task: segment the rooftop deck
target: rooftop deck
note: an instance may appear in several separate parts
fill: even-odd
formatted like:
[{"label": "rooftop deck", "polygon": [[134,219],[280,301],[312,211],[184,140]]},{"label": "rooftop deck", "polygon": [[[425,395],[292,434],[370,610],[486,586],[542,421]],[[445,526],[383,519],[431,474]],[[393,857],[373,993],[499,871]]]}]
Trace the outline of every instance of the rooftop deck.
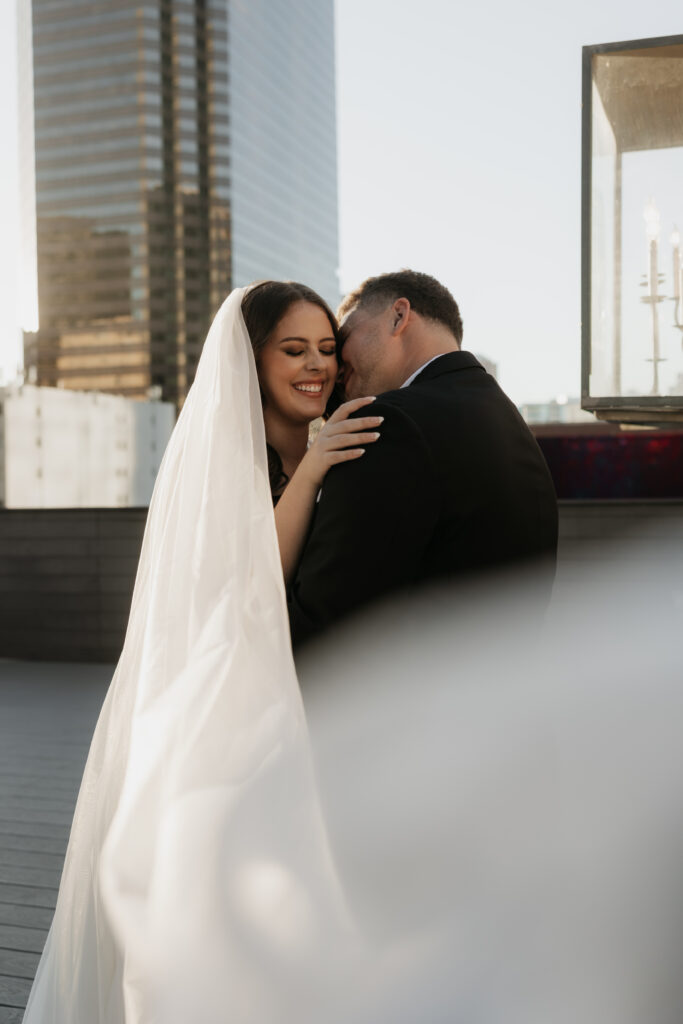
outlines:
[{"label": "rooftop deck", "polygon": [[20,1023],[52,917],[77,793],[94,725],[113,671],[110,665],[29,663],[0,660],[0,1024]]}]

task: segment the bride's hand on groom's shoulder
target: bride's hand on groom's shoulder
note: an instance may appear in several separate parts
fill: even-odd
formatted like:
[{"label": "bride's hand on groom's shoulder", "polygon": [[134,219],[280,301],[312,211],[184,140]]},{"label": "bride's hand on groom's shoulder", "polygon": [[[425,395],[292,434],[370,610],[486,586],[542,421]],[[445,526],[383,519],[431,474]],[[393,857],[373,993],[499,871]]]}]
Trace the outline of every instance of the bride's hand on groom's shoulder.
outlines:
[{"label": "bride's hand on groom's shoulder", "polygon": [[299,470],[305,472],[315,486],[320,487],[327,472],[333,465],[359,458],[365,453],[365,447],[359,447],[376,441],[380,435],[377,429],[384,419],[380,416],[370,416],[349,418],[351,414],[376,400],[369,396],[354,399],[341,405],[323,425],[300,465]]}]

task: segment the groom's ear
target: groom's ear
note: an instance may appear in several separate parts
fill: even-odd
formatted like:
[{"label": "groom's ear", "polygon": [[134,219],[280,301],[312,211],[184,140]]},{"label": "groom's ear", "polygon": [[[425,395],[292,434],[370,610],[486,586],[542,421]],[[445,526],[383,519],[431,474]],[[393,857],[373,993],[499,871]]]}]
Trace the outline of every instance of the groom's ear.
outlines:
[{"label": "groom's ear", "polygon": [[410,317],[411,307],[409,300],[405,298],[398,298],[393,304],[391,308],[391,334],[397,337],[401,335],[407,326]]}]

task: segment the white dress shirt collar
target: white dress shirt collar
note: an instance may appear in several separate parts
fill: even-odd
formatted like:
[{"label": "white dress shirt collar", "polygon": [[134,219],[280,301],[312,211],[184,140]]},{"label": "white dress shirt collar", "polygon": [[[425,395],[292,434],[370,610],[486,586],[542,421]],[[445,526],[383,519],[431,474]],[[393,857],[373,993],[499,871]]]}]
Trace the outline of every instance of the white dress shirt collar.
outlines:
[{"label": "white dress shirt collar", "polygon": [[432,362],[436,359],[440,357],[444,353],[440,353],[435,356],[429,359],[416,370],[401,386],[402,389],[410,385],[421,372]]}]

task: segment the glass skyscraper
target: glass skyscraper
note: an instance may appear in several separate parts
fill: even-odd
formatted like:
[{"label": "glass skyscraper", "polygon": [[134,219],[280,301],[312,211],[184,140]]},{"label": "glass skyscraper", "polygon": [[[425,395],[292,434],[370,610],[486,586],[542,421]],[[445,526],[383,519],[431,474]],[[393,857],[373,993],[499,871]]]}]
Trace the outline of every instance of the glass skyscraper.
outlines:
[{"label": "glass skyscraper", "polygon": [[301,280],[321,293],[335,307],[339,302],[335,62],[333,0],[228,0],[231,131],[232,224],[233,285],[243,285],[258,277],[291,278]]},{"label": "glass skyscraper", "polygon": [[157,394],[180,405],[193,377],[209,321],[232,286],[267,276],[302,279],[336,302],[337,228],[333,0],[25,0],[31,4],[35,154],[37,263],[39,329],[25,335],[25,364],[29,380],[46,385],[99,390],[140,397]]}]

